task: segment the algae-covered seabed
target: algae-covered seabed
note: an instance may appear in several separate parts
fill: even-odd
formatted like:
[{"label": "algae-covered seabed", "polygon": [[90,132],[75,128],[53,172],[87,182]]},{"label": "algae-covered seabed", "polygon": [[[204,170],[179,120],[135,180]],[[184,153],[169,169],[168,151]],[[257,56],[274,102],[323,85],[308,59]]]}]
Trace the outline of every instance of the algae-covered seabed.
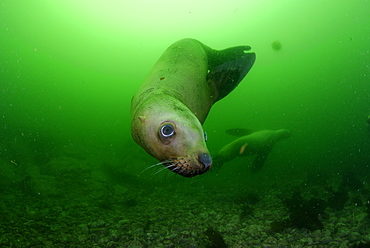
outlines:
[{"label": "algae-covered seabed", "polygon": [[[282,247],[370,247],[369,191],[370,131],[365,119],[370,113],[370,30],[369,1],[236,1],[69,1],[5,1],[0,2],[0,198],[0,243],[2,247],[157,247]],[[249,170],[253,158],[239,158],[223,166],[220,171],[188,179],[157,167],[142,171],[156,162],[130,139],[130,101],[135,91],[154,63],[167,46],[184,37],[195,38],[216,49],[239,45],[251,45],[258,58],[254,67],[234,92],[213,107],[204,126],[209,138],[207,145],[212,153],[234,139],[224,132],[231,128],[246,128],[254,130],[288,128],[293,136],[276,144],[262,170],[252,175]]]}]

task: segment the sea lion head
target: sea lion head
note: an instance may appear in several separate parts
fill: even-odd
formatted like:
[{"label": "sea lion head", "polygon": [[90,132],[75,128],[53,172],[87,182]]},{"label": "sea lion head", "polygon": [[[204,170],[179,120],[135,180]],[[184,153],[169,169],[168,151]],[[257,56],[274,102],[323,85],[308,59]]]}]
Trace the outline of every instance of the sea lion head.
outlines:
[{"label": "sea lion head", "polygon": [[203,173],[209,170],[212,164],[212,160],[205,143],[205,135],[202,127],[199,121],[193,113],[183,105],[173,104],[167,104],[165,110],[146,106],[145,111],[141,111],[133,116],[131,131],[134,140],[152,156],[160,161],[160,164],[162,164],[172,171],[185,177],[192,177]]}]

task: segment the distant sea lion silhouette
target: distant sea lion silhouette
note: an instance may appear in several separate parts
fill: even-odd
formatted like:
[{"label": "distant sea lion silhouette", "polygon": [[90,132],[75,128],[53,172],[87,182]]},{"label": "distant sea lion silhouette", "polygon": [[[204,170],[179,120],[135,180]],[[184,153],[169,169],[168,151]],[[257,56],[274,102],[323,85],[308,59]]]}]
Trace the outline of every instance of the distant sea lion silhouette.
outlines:
[{"label": "distant sea lion silhouette", "polygon": [[191,177],[206,172],[212,166],[212,159],[206,146],[204,132],[202,126],[212,105],[230,93],[246,75],[254,63],[255,59],[255,53],[247,53],[251,48],[247,46],[234,47],[219,51],[214,50],[194,39],[183,39],[173,44],[163,53],[141,85],[132,100],[131,111],[132,118],[131,129],[132,136],[137,143],[147,151],[150,155],[159,160],[161,164],[174,172],[186,177]]},{"label": "distant sea lion silhouette", "polygon": [[240,156],[248,156],[257,155],[253,162],[251,169],[251,173],[255,173],[259,171],[263,166],[270,152],[275,144],[279,141],[290,137],[291,133],[289,130],[285,129],[275,130],[263,130],[252,133],[241,137],[233,141],[221,148],[219,152],[214,156],[214,169],[218,170],[223,164],[234,159],[235,157]]}]

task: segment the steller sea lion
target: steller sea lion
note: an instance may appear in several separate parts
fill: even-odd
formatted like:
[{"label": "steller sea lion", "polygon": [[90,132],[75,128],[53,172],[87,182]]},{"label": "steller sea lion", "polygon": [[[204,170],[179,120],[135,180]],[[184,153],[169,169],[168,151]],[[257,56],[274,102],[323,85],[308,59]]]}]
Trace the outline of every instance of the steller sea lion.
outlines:
[{"label": "steller sea lion", "polygon": [[219,51],[214,50],[194,39],[184,39],[174,43],[164,52],[140,86],[132,100],[131,107],[132,120],[131,125],[132,138],[152,156],[160,161],[160,163],[172,171],[186,177],[191,177],[206,172],[212,166],[212,159],[205,143],[205,135],[202,126],[212,105],[230,93],[240,82],[248,72],[254,63],[256,53],[246,52],[252,48],[248,46],[234,47]]},{"label": "steller sea lion", "polygon": [[257,155],[253,162],[251,169],[251,173],[255,173],[259,171],[263,166],[266,160],[268,155],[272,149],[276,142],[290,137],[291,133],[289,130],[285,129],[275,130],[263,130],[254,132],[248,135],[243,136],[233,141],[221,148],[219,152],[214,156],[214,169],[218,170],[223,164],[234,159],[235,157],[240,156],[248,156]]}]

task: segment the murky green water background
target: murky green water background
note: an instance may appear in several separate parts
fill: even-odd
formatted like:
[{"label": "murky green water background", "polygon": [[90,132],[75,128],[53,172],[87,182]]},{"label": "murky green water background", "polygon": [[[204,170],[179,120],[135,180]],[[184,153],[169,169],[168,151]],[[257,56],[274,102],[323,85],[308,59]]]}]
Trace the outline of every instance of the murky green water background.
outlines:
[{"label": "murky green water background", "polygon": [[[370,113],[370,32],[369,1],[237,1],[26,1],[22,2],[5,0],[0,3],[0,167],[1,187],[4,192],[20,191],[25,180],[33,175],[35,170],[42,171],[54,158],[63,156],[84,159],[90,163],[94,177],[113,182],[120,181],[120,174],[140,175],[140,180],[150,188],[171,185],[200,190],[199,185],[214,189],[239,187],[251,188],[327,174],[336,175],[346,169],[361,175],[363,182],[367,185],[370,162],[370,131],[365,119]],[[211,174],[191,179],[185,179],[163,171],[153,176],[156,170],[141,171],[156,162],[130,139],[130,101],[139,85],[159,56],[171,43],[186,37],[195,38],[216,50],[238,45],[250,45],[257,56],[256,64],[239,86],[228,96],[213,107],[204,126],[208,134],[208,146],[212,153],[233,139],[224,132],[230,128],[245,128],[257,130],[286,128],[291,130],[293,136],[277,144],[264,167],[258,174],[250,175],[248,167],[252,160],[238,159],[225,165],[216,176]],[[282,43],[281,50],[274,50],[271,45],[275,40]]]}]

